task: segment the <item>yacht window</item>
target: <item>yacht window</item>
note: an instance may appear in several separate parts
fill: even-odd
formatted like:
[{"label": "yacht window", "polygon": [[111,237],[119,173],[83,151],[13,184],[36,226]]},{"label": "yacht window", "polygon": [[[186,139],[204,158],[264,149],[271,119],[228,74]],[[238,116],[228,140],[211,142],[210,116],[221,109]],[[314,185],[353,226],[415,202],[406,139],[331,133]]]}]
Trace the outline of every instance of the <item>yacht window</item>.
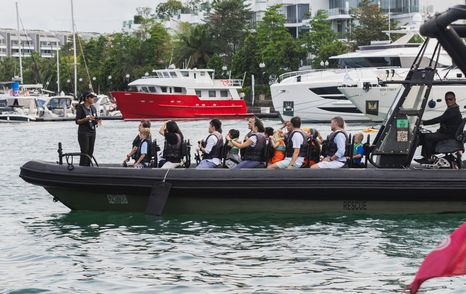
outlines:
[{"label": "yacht window", "polygon": [[228,97],[228,90],[220,90],[220,96],[223,97]]},{"label": "yacht window", "polygon": [[161,72],[157,72],[157,77],[159,78],[163,78],[163,74]]},{"label": "yacht window", "polygon": [[170,76],[174,78],[178,77],[177,76],[175,72],[170,72]]},{"label": "yacht window", "polygon": [[171,87],[168,88],[170,94],[171,93],[173,92],[173,88]]},{"label": "yacht window", "polygon": [[138,88],[134,86],[130,86],[129,88],[129,92],[138,92]]},{"label": "yacht window", "polygon": [[168,72],[163,72],[163,76],[166,78],[170,78],[170,74],[169,76]]},{"label": "yacht window", "polygon": [[149,92],[149,91],[147,87],[142,87],[142,92],[150,93]]},{"label": "yacht window", "polygon": [[182,93],[183,92],[181,87],[174,87],[174,92],[177,93]]},{"label": "yacht window", "polygon": [[338,68],[351,68],[372,67],[380,67],[401,66],[400,57],[355,57],[353,58],[342,58],[338,60]]},{"label": "yacht window", "polygon": [[167,91],[167,87],[159,87],[161,88],[161,92],[164,93],[168,92]]},{"label": "yacht window", "polygon": [[200,76],[205,76],[205,72],[201,71],[203,72],[200,72]]},{"label": "yacht window", "polygon": [[185,71],[182,71],[180,72],[183,77],[189,77],[189,72]]},{"label": "yacht window", "polygon": [[209,97],[216,97],[216,91],[214,90],[209,90]]},{"label": "yacht window", "polygon": [[155,93],[156,93],[156,88],[154,87],[148,87],[150,92]]},{"label": "yacht window", "polygon": [[197,96],[200,97],[202,96],[202,91],[200,90],[195,90]]},{"label": "yacht window", "polygon": [[196,79],[196,73],[193,73],[194,79]]}]

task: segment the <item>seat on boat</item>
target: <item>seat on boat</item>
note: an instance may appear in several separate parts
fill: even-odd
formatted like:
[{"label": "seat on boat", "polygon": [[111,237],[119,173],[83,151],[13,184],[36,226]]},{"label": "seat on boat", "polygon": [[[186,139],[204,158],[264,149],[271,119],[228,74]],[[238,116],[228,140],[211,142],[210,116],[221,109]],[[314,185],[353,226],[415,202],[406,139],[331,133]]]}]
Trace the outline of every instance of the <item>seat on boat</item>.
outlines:
[{"label": "seat on boat", "polygon": [[446,159],[450,166],[450,168],[462,168],[463,166],[462,159],[462,155],[465,150],[464,145],[466,141],[466,132],[464,129],[466,122],[466,118],[464,118],[458,128],[455,134],[455,138],[451,139],[443,140],[437,143],[435,147],[435,154],[444,154],[443,158],[438,158],[435,163],[439,163],[439,160]]},{"label": "seat on boat", "polygon": [[435,149],[435,153],[438,154],[451,154],[459,151],[464,152],[464,144],[466,141],[466,131],[464,131],[464,129],[466,122],[466,118],[464,118],[458,128],[455,134],[455,138],[451,139],[443,140],[437,143]]}]

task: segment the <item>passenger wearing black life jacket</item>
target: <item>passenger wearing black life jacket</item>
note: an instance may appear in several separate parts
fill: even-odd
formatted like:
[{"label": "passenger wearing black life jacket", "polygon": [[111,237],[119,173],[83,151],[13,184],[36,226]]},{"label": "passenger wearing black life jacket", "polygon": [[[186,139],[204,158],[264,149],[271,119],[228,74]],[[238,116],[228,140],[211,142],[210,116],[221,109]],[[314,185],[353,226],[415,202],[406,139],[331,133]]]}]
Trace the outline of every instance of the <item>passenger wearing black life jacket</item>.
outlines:
[{"label": "passenger wearing black life jacket", "polygon": [[221,127],[222,125],[221,121],[217,119],[214,119],[210,121],[208,129],[209,134],[204,141],[198,143],[198,150],[202,152],[203,156],[203,159],[196,168],[214,168],[218,167],[221,163],[221,156],[223,148],[223,137],[221,133],[222,131]]},{"label": "passenger wearing black life jacket", "polygon": [[164,123],[161,127],[159,131],[160,134],[165,137],[164,147],[162,155],[159,162],[159,167],[163,169],[176,168],[181,164],[182,156],[182,151],[183,135],[178,126],[176,122],[171,120]]},{"label": "passenger wearing black life jacket", "polygon": [[94,105],[94,98],[97,97],[95,93],[91,92],[84,92],[80,100],[81,103],[76,106],[76,112],[75,123],[79,125],[78,130],[78,140],[80,148],[82,154],[87,154],[88,156],[84,155],[80,156],[80,166],[90,166],[92,160],[88,157],[93,157],[93,154],[96,136],[96,126],[100,125],[101,121],[97,115],[97,111]]},{"label": "passenger wearing black life jacket", "polygon": [[136,154],[137,159],[133,166],[135,168],[140,168],[149,167],[150,165],[151,157],[150,150],[150,146],[151,142],[149,138],[151,137],[150,129],[148,128],[142,128],[140,132],[140,137],[141,141]]},{"label": "passenger wearing black life jacket", "polygon": [[346,142],[348,137],[344,128],[345,124],[343,117],[334,117],[331,121],[330,125],[332,132],[328,137],[322,144],[322,160],[318,163],[311,166],[312,169],[323,168],[340,168],[344,166],[346,161],[345,153],[346,149]]},{"label": "passenger wearing black life jacket", "polygon": [[243,150],[242,155],[243,153],[242,160],[239,164],[234,167],[235,169],[242,168],[255,168],[259,167],[263,164],[265,160],[264,155],[266,144],[266,138],[264,132],[264,127],[262,121],[257,118],[254,121],[252,132],[249,133],[245,142],[239,143],[233,140],[228,135],[226,138],[232,145],[238,148]]},{"label": "passenger wearing black life jacket", "polygon": [[305,132],[301,128],[301,121],[300,117],[293,117],[286,125],[288,133],[286,137],[286,146],[285,159],[268,166],[268,168],[274,169],[279,168],[285,169],[286,168],[292,169],[293,168],[299,168],[302,166],[305,157],[307,153],[308,145],[308,137]]},{"label": "passenger wearing black life jacket", "polygon": [[[136,157],[137,153],[139,147],[141,142],[140,133],[143,127],[144,128],[149,128],[149,130],[151,126],[151,122],[147,120],[142,120],[138,126],[138,133],[133,141],[131,151],[127,154],[125,159],[123,165],[126,166],[126,164],[130,159],[134,159],[135,161],[139,158]],[[151,137],[147,139],[151,140]]]}]

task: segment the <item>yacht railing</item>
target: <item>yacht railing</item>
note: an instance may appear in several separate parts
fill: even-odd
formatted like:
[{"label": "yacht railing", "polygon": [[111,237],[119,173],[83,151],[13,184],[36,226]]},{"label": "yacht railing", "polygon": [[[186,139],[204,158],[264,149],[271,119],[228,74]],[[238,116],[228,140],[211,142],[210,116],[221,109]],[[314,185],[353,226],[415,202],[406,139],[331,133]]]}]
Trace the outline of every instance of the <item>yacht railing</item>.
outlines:
[{"label": "yacht railing", "polygon": [[242,87],[243,85],[243,80],[241,79],[217,79],[215,80],[214,81],[214,85],[217,86],[234,87]]}]

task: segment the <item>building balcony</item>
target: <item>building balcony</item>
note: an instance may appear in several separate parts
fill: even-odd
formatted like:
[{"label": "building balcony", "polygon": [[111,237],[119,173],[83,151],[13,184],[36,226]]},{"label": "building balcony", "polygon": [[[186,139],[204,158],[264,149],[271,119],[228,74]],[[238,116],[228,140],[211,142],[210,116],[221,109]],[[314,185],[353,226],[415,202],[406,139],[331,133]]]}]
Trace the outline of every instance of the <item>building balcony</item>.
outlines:
[{"label": "building balcony", "polygon": [[333,8],[327,10],[328,18],[328,20],[343,19],[351,19],[351,16],[347,10],[343,8]]},{"label": "building balcony", "polygon": [[305,4],[309,4],[309,0],[271,0],[271,5],[285,5],[283,6],[292,5]]}]

